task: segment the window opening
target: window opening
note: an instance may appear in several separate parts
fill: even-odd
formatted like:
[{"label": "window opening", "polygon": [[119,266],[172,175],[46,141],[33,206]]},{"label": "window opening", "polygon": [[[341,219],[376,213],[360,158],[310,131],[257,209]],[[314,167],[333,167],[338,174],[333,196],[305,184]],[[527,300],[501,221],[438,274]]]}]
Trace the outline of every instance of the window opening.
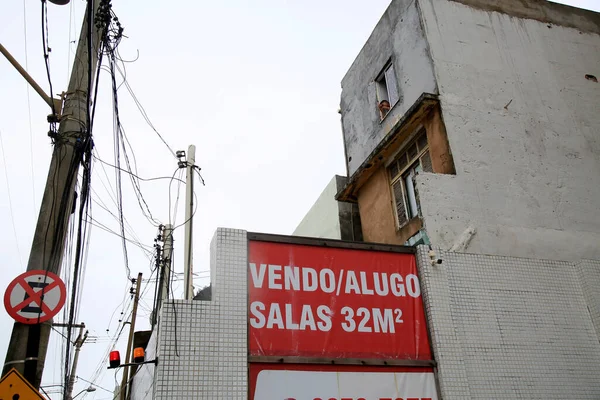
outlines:
[{"label": "window opening", "polygon": [[419,206],[414,186],[414,176],[422,171],[429,172],[433,172],[430,154],[425,130],[422,129],[417,135],[402,152],[400,152],[394,160],[388,167],[388,172],[390,176],[398,228],[402,227],[411,219],[419,215]]},{"label": "window opening", "polygon": [[381,119],[385,118],[390,109],[396,104],[399,99],[399,95],[395,71],[393,64],[389,63],[375,81],[377,90],[377,103]]}]

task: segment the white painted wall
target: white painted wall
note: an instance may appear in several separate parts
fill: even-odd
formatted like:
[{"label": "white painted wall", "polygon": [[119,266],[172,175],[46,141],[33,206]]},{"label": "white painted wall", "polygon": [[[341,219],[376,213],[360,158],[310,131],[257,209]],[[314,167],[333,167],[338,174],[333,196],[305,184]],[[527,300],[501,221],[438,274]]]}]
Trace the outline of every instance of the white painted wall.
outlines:
[{"label": "white painted wall", "polygon": [[477,231],[467,250],[471,252],[569,260],[600,259],[600,84],[585,79],[586,74],[600,75],[600,36],[533,20],[517,18],[496,12],[487,12],[447,0],[418,0],[434,65],[444,119],[456,168],[456,176],[422,174],[417,180],[425,227],[433,243],[449,249],[460,234],[472,223]]},{"label": "white painted wall", "polygon": [[[342,80],[341,108],[343,133],[348,176],[351,177],[367,159],[383,139],[391,132],[407,111],[419,98],[424,93],[437,94],[432,64],[423,30],[421,26],[418,8],[416,0],[393,0]],[[375,80],[389,61],[393,62],[400,98],[382,122],[377,107],[377,94]]]},{"label": "white painted wall", "polygon": [[334,199],[337,192],[337,185],[336,176],[334,176],[294,231],[292,235],[334,239],[342,239],[341,234],[339,207],[339,203]]}]

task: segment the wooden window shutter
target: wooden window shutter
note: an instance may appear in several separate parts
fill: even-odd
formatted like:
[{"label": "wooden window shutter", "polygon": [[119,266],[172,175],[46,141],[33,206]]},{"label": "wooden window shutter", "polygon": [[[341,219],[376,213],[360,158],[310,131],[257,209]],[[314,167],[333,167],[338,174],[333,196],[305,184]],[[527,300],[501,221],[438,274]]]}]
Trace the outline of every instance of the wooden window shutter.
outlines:
[{"label": "wooden window shutter", "polygon": [[395,73],[393,65],[390,65],[388,69],[384,72],[386,82],[390,105],[394,106],[397,101],[399,100],[399,96],[397,82]]},{"label": "wooden window shutter", "polygon": [[395,205],[398,221],[398,226],[402,226],[404,224],[408,221],[406,209],[404,203],[404,198],[402,186],[402,179],[398,179],[393,185],[393,190]]},{"label": "wooden window shutter", "polygon": [[420,157],[422,169],[425,172],[434,172],[433,170],[431,157],[429,153],[429,149]]}]

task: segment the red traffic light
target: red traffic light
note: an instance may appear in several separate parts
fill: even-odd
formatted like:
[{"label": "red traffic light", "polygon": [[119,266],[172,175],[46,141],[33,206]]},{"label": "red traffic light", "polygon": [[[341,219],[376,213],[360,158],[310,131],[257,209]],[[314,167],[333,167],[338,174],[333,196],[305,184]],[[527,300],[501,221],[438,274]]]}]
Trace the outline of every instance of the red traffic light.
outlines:
[{"label": "red traffic light", "polygon": [[109,357],[109,362],[110,368],[115,368],[121,365],[120,355],[119,351],[114,350],[116,351],[111,351]]},{"label": "red traffic light", "polygon": [[138,347],[133,350],[134,361],[136,363],[140,363],[144,362],[145,354],[144,349],[142,347]]}]

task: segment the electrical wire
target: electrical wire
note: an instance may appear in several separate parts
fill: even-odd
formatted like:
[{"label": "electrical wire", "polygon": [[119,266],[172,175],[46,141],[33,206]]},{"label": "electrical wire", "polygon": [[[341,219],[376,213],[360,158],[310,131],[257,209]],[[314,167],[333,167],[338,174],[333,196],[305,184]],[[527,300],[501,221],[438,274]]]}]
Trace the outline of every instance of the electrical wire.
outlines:
[{"label": "electrical wire", "polygon": [[94,155],[94,158],[101,163],[116,169],[118,169],[132,176],[141,181],[146,181],[165,180],[169,180],[173,179],[177,180],[182,183],[185,183],[185,181],[181,179],[165,176],[156,177],[148,178],[143,178],[129,171],[109,163],[99,158],[98,156]]},{"label": "electrical wire", "polygon": [[126,68],[121,69],[117,64],[116,68],[123,78],[123,83],[130,94],[142,116],[151,129],[153,130],[163,143],[175,158],[177,158],[176,154],[171,147],[164,138],[155,127],[149,118],[143,106],[135,94],[132,88],[128,82],[126,78]]},{"label": "electrical wire", "polygon": [[[109,353],[114,349],[124,330],[126,323],[121,323],[121,327],[115,335],[107,348],[103,357],[99,364],[98,364],[92,377],[88,383],[95,385],[95,383],[100,377],[103,372],[107,372],[104,366],[108,360]],[[142,298],[150,287],[147,281],[143,286],[141,290],[140,298]],[[151,273],[150,278],[156,272],[155,268]],[[126,319],[130,319],[131,314],[130,312]]]},{"label": "electrical wire", "polygon": [[[118,217],[114,214],[102,200],[95,191],[92,189],[93,194],[99,199],[97,201],[96,198],[92,197],[92,201],[96,204],[101,208],[107,212],[114,218],[119,221]],[[133,229],[130,223],[125,218],[124,220],[125,224],[126,222],[128,233],[136,240],[126,239],[141,246],[139,238]],[[115,232],[110,232],[113,233]]]},{"label": "electrical wire", "polygon": [[94,383],[87,380],[79,376],[76,376],[77,379],[80,379],[85,382],[88,383],[93,386],[108,392],[111,393],[113,393],[113,391],[112,391]]},{"label": "electrical wire", "polygon": [[[120,238],[122,238],[122,237],[119,233],[112,230],[102,224],[98,221],[94,219],[91,219],[86,222],[96,227],[114,235]],[[153,254],[153,253],[138,242],[127,238],[124,239],[135,245],[148,254]]]},{"label": "electrical wire", "polygon": [[68,45],[67,48],[68,48],[67,69],[67,82],[68,80],[70,75],[71,61],[71,45],[72,29],[74,25],[74,20],[73,16],[74,12],[74,6],[75,2],[70,2],[69,19]]},{"label": "electrical wire", "polygon": [[6,163],[6,157],[4,149],[2,136],[2,132],[0,129],[0,149],[2,152],[2,156],[4,167],[4,171],[6,182],[8,199],[9,201],[9,208],[12,225],[15,242],[16,247],[20,265],[22,269],[24,269],[22,256],[21,254],[14,216],[12,203],[12,199],[9,181],[7,164]]},{"label": "electrical wire", "polygon": [[[50,89],[50,93],[49,94],[50,98],[53,98],[53,89],[50,71],[49,58],[48,30],[47,9],[47,0],[41,0],[42,8],[42,33],[43,49],[45,65]],[[51,106],[53,114],[56,115],[56,111],[54,106],[54,102],[51,101]]]},{"label": "electrical wire", "polygon": [[[91,139],[89,139],[86,148],[82,150],[85,152],[82,162],[84,174],[81,189],[81,198],[79,208],[77,235],[75,249],[75,257],[73,273],[73,280],[71,288],[71,297],[69,317],[67,331],[68,343],[70,340],[72,331],[71,327],[75,320],[80,302],[81,290],[82,285],[79,285],[79,279],[83,280],[84,275],[82,270],[85,263],[81,260],[88,257],[81,255],[89,248],[86,241],[90,239],[87,234],[89,225],[84,222],[90,218],[90,207],[89,198],[90,190],[91,168]],[[66,347],[65,376],[65,382],[68,378],[69,367],[70,359],[70,346]]]},{"label": "electrical wire", "polygon": [[[91,381],[94,382],[99,379],[100,375],[105,371],[104,366],[107,362],[110,351],[114,349],[117,343],[121,336],[125,326],[122,318],[119,322],[121,328],[115,332],[109,346],[107,346],[105,353],[103,357],[97,366],[93,375],[92,376]],[[122,308],[121,315],[127,315],[126,320],[130,319],[131,315],[132,300],[132,296],[128,296],[121,304],[125,304],[126,299],[129,300],[126,305]],[[142,298],[150,287],[147,281],[141,291],[140,299]],[[156,271],[156,269],[152,269],[150,279]],[[119,306],[117,306],[111,317],[111,321],[115,313]],[[124,294],[127,295],[128,291]]]},{"label": "electrical wire", "polygon": [[[173,219],[171,220],[170,214],[169,217],[169,222],[171,225],[171,221],[175,222],[177,217],[178,205],[180,197],[181,188],[181,184],[182,180],[178,178],[177,189],[177,196],[175,201],[174,208]],[[183,173],[183,169],[179,169],[179,176],[182,177]]]},{"label": "electrical wire", "polygon": [[[178,358],[179,356],[178,344],[177,323],[177,311],[174,300],[171,302],[172,306],[174,315],[174,343],[175,353]],[[169,285],[173,299],[175,298],[173,290],[172,279]]]},{"label": "electrical wire", "polygon": [[[32,190],[32,194],[33,214],[35,214],[37,210],[36,201],[35,185],[34,162],[33,140],[33,136],[32,121],[31,112],[30,89],[29,84],[26,84],[27,103],[28,109],[29,133],[30,157],[31,176]],[[25,61],[25,69],[28,73],[28,54],[27,31],[27,23],[26,0],[23,0],[24,43]]]},{"label": "electrical wire", "polygon": [[[67,342],[65,346],[64,371],[64,378],[66,382],[70,373],[70,340],[72,332],[71,326],[77,317],[81,302],[82,290],[89,251],[89,244],[90,236],[89,231],[91,226],[88,222],[91,218],[91,205],[90,201],[92,169],[92,150],[93,146],[92,133],[92,122],[91,109],[92,101],[96,104],[97,90],[94,91],[94,95],[92,100],[92,88],[94,77],[93,58],[99,54],[93,55],[94,8],[93,3],[89,2],[86,8],[85,22],[87,27],[86,37],[87,49],[87,75],[86,106],[85,114],[86,120],[84,129],[86,134],[79,138],[75,143],[74,154],[73,158],[78,168],[80,164],[83,168],[82,173],[77,231],[70,298],[67,332]],[[95,28],[104,32],[101,20]],[[67,393],[62,397],[66,400]]]}]

